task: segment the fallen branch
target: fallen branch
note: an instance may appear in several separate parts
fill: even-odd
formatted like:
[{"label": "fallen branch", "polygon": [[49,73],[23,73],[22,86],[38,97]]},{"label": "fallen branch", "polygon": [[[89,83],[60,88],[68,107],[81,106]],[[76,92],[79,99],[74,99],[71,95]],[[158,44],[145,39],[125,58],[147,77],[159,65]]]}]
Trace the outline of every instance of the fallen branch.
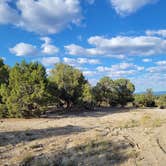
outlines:
[{"label": "fallen branch", "polygon": [[158,138],[157,137],[156,141],[160,149],[165,153],[166,153],[166,150],[162,147]]}]

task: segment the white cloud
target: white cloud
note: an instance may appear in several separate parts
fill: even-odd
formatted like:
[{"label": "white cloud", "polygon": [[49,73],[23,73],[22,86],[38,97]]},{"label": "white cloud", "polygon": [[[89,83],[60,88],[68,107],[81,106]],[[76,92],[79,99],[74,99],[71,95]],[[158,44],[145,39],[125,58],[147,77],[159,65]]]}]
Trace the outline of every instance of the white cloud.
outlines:
[{"label": "white cloud", "polygon": [[30,45],[32,44],[22,43],[18,43],[17,45],[12,48],[9,49],[11,53],[16,55],[17,56],[34,56],[34,55],[38,54],[38,50],[37,50],[36,46]]},{"label": "white cloud", "polygon": [[40,62],[45,66],[53,66],[55,64],[60,62],[60,58],[58,57],[45,57],[41,59]]},{"label": "white cloud", "polygon": [[153,66],[146,69],[147,71],[148,72],[153,74],[157,74],[161,76],[161,78],[163,74],[166,75],[166,60],[162,60],[164,61],[160,61],[156,62],[156,66]]},{"label": "white cloud", "polygon": [[161,29],[163,30],[148,30],[147,29],[146,34],[150,36],[156,35],[164,37],[166,37],[166,29]]},{"label": "white cloud", "polygon": [[75,44],[72,44],[65,46],[66,52],[67,54],[74,55],[98,55],[113,56],[118,58],[119,55],[123,55],[142,56],[146,56],[166,53],[166,40],[162,38],[158,37],[150,36],[138,36],[134,37],[126,36],[119,36],[111,38],[106,38],[102,36],[93,36],[88,39],[88,43],[94,47],[89,48],[85,48]]},{"label": "white cloud", "polygon": [[93,76],[97,74],[97,71],[93,71],[87,70],[88,71],[83,71],[84,76],[92,77]]},{"label": "white cloud", "polygon": [[142,92],[149,88],[151,88],[155,90],[156,91],[162,91],[166,89],[166,83],[165,85],[166,79],[166,74],[156,73],[145,73],[147,74],[137,76],[132,78],[131,80],[134,84],[137,90],[137,91]]},{"label": "white cloud", "polygon": [[100,61],[98,59],[94,59],[82,58],[77,58],[73,59],[75,58],[70,58],[64,57],[63,59],[64,63],[66,63],[73,66],[78,66],[84,64],[92,64],[90,65],[100,64]]},{"label": "white cloud", "polygon": [[41,49],[42,47],[42,53],[48,55],[52,55],[56,53],[58,53],[59,49],[55,46],[51,44],[51,39],[47,37],[42,37],[41,40],[42,40],[46,43],[42,44]]},{"label": "white cloud", "polygon": [[160,66],[156,66],[147,68],[147,71],[151,73],[158,73],[159,74],[166,73],[166,66],[164,65],[158,65]]},{"label": "white cloud", "polygon": [[40,46],[42,47],[38,48],[36,47],[38,46],[34,46],[34,45],[22,42],[17,44],[12,48],[9,49],[9,50],[11,53],[16,55],[17,56],[29,56],[46,55],[55,55],[53,54],[58,53],[59,49],[55,46],[51,44],[51,38],[46,37],[42,37],[41,40],[45,42]]},{"label": "white cloud", "polygon": [[128,15],[135,12],[144,6],[148,4],[150,4],[156,2],[156,0],[110,0],[111,3],[113,7],[117,13],[124,16],[124,15]]},{"label": "white cloud", "polygon": [[9,0],[1,0],[0,3],[0,23],[3,24],[11,24],[22,28],[27,30],[28,31],[37,33],[42,34],[52,34],[56,33],[60,31],[71,24],[78,24],[82,18],[81,13],[80,3],[79,0],[37,0],[39,1],[33,0],[19,0],[12,2],[15,4],[16,8],[15,8],[9,4]]},{"label": "white cloud", "polygon": [[166,65],[166,60],[162,60],[164,61],[159,61],[155,63],[158,65]]},{"label": "white cloud", "polygon": [[103,73],[108,76],[113,77],[111,78],[124,77],[129,76],[137,73],[145,69],[143,68],[145,67],[134,65],[136,64],[128,63],[123,62],[123,63],[113,65],[110,67],[100,66],[96,68],[97,71]]},{"label": "white cloud", "polygon": [[152,62],[152,59],[146,58],[141,60],[146,63],[148,62]]},{"label": "white cloud", "polygon": [[0,24],[8,24],[12,22],[16,25],[18,24],[20,17],[19,19],[18,12],[16,10],[9,6],[11,5],[8,4],[9,0],[1,0],[0,3]]}]

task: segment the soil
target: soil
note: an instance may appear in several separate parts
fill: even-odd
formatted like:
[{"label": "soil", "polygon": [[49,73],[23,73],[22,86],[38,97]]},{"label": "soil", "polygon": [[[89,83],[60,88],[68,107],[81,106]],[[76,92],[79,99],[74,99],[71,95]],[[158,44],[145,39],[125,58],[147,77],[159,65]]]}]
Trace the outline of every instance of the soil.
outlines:
[{"label": "soil", "polygon": [[102,109],[89,112],[64,114],[60,115],[56,114],[47,115],[47,117],[35,119],[0,119],[0,165],[5,166],[47,166],[45,165],[54,166],[62,166],[60,165],[72,166],[76,165],[81,166],[102,166],[100,165],[108,166],[112,165],[133,166],[166,166],[166,110],[155,108],[153,109]]}]

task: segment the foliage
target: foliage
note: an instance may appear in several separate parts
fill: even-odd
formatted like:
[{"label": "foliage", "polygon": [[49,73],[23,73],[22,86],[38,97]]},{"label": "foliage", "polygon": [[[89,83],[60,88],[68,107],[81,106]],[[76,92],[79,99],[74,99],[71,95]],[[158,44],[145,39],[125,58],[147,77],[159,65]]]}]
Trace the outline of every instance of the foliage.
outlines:
[{"label": "foliage", "polygon": [[94,109],[92,108],[94,104],[94,97],[92,92],[92,88],[90,84],[88,83],[86,83],[85,85],[84,83],[83,90],[81,98],[82,103],[83,101],[83,106],[87,109]]},{"label": "foliage", "polygon": [[4,90],[1,90],[1,95],[3,92],[3,101],[6,105],[8,109],[8,113],[10,117],[27,117],[40,115],[42,111],[43,107],[45,103],[46,90],[47,82],[45,68],[41,65],[35,62],[36,63],[31,63],[27,64],[24,60],[21,64],[16,64],[11,70],[9,76],[9,85],[5,87],[5,85],[2,89]]},{"label": "foliage", "polygon": [[152,89],[147,89],[145,94],[138,94],[134,96],[134,104],[138,107],[154,107],[156,105],[155,100],[155,96],[153,94]]},{"label": "foliage", "polygon": [[166,108],[166,95],[163,95],[159,97],[157,101],[157,106],[161,108]]},{"label": "foliage", "polygon": [[[59,63],[60,64],[56,64],[54,69],[52,71],[50,76],[50,80],[56,84],[54,85],[57,85],[59,93],[58,96],[62,104],[67,107],[67,109],[71,108],[73,104],[74,105],[80,102],[80,100],[83,92],[83,88],[84,86],[87,82],[84,77],[82,73],[77,69],[76,69],[71,66],[65,64]],[[56,93],[55,95],[57,95]]]},{"label": "foliage", "polygon": [[117,99],[114,83],[115,82],[108,77],[104,77],[102,78],[101,78],[97,84],[93,89],[94,96],[97,103],[99,103],[100,106],[103,102],[104,104],[105,105],[116,105],[116,101]]},{"label": "foliage", "polygon": [[4,64],[3,59],[0,58],[0,85],[3,84],[7,84],[8,83],[9,73],[9,67],[8,66]]},{"label": "foliage", "polygon": [[4,104],[2,96],[6,94],[3,93],[6,93],[6,88],[4,87],[8,84],[9,76],[9,68],[8,66],[4,64],[3,59],[0,58],[0,117],[5,117],[7,116],[7,112],[6,105]]},{"label": "foliage", "polygon": [[76,69],[72,66],[60,63],[55,65],[51,72],[49,76],[47,77],[45,68],[40,64],[36,62],[27,63],[23,60],[19,65],[18,63],[10,69],[7,65],[6,66],[1,58],[0,61],[0,117],[26,117],[39,116],[42,112],[48,108],[56,107],[57,108],[61,107],[69,109],[74,107],[76,108],[80,107],[84,109],[88,109],[92,110],[94,106],[115,106],[119,105],[124,106],[129,102],[133,102],[136,106],[151,107],[155,106],[157,102],[159,107],[163,108],[166,107],[166,96],[162,96],[157,99],[153,94],[152,89],[147,89],[147,92],[145,94],[137,95],[133,95],[135,88],[133,84],[127,79],[121,79],[113,80],[108,77],[104,77],[99,80],[96,86],[92,87],[85,78],[80,70]]},{"label": "foliage", "polygon": [[129,102],[133,101],[133,92],[135,91],[135,87],[134,86],[129,80],[125,79],[112,80],[108,77],[102,77],[94,88],[93,91],[95,98],[96,102],[100,104],[103,103],[106,105],[115,106],[119,104],[122,106],[124,106]]},{"label": "foliage", "polygon": [[114,81],[115,83],[116,90],[118,95],[118,102],[121,106],[125,106],[128,102],[132,102],[134,100],[133,95],[133,94],[135,90],[135,86],[129,81],[131,80],[125,79],[118,79]]}]

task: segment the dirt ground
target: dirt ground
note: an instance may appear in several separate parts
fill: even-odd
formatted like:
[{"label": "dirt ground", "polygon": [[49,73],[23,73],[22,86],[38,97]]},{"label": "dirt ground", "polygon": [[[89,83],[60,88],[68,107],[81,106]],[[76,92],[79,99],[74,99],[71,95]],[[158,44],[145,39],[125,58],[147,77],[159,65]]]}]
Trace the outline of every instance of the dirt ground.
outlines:
[{"label": "dirt ground", "polygon": [[75,166],[109,166],[113,165],[132,166],[166,166],[166,110],[161,110],[156,108],[154,109],[127,109],[111,110],[113,109],[99,110],[88,112],[80,113],[76,115],[72,114],[64,115],[55,115],[53,114],[48,117],[36,119],[0,119],[0,165],[3,166]]}]

